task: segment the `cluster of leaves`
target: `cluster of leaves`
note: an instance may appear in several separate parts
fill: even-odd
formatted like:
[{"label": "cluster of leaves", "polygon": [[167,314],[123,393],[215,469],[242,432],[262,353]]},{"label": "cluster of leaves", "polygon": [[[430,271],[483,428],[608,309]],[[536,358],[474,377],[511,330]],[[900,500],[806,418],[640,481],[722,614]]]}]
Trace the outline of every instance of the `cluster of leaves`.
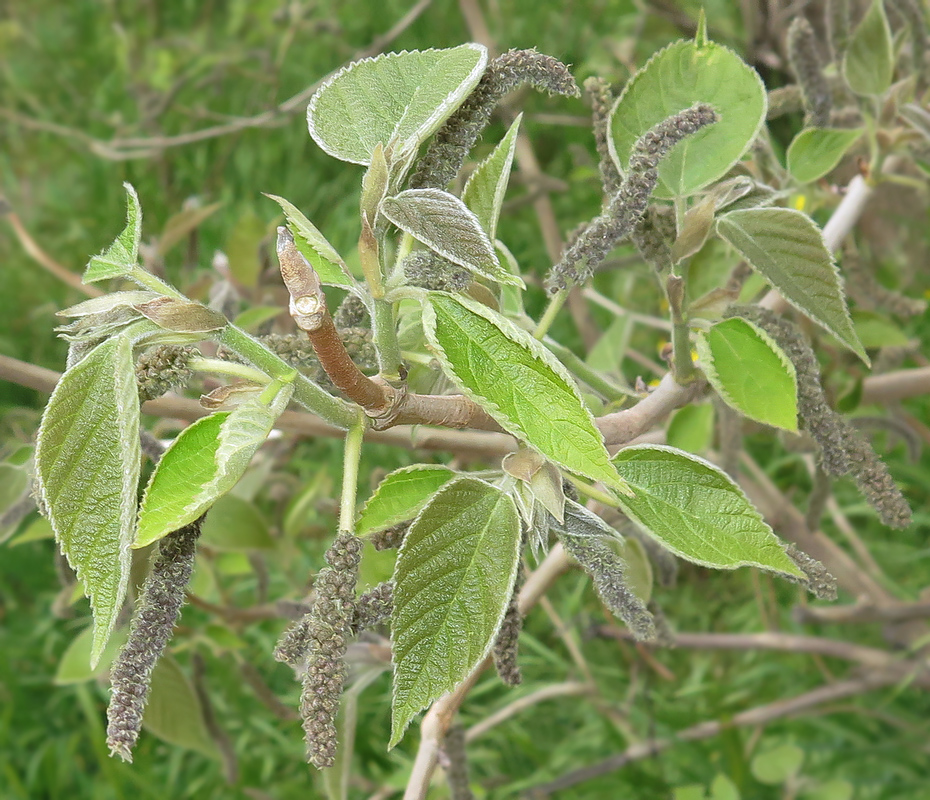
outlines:
[{"label": "cluster of leaves", "polygon": [[[588,572],[606,605],[643,637],[653,633],[646,605],[623,579],[631,565],[608,555],[603,542],[624,542],[618,531],[565,495],[564,480],[620,509],[644,534],[681,559],[722,570],[751,565],[805,583],[809,577],[727,474],[709,461],[675,447],[636,444],[610,456],[593,411],[607,396],[590,402],[577,385],[595,380],[556,356],[558,345],[523,311],[521,267],[496,235],[521,119],[475,170],[459,196],[418,173],[418,187],[403,189],[422,145],[446,126],[468,122],[468,103],[493,89],[496,68],[480,45],[395,54],[354,63],[324,83],[307,108],[310,133],[327,154],[368,168],[361,187],[362,234],[376,243],[361,283],[327,239],[296,207],[277,196],[295,243],[322,283],[343,289],[365,304],[383,377],[405,375],[412,391],[436,381],[436,369],[522,445],[498,470],[476,475],[430,465],[405,468],[387,476],[356,518],[353,489],[344,498],[343,532],[371,536],[408,522],[394,572],[391,627],[394,668],[393,746],[417,712],[461,683],[486,657],[495,643],[513,594],[525,542],[546,547],[553,532]],[[152,544],[192,523],[231,490],[291,399],[337,426],[358,431],[367,424],[354,405],[328,393],[223,317],[184,296],[137,264],[142,214],[131,186],[127,228],[108,250],[91,261],[84,280],[129,279],[145,291],[117,292],[70,310],[71,364],[46,408],[35,453],[38,498],[95,611],[90,656],[93,665],[103,656],[125,601],[133,549]],[[608,155],[628,198],[643,207],[635,217],[609,197],[603,220],[628,216],[605,250],[642,225],[640,217],[651,200],[670,201],[678,222],[666,263],[655,264],[683,339],[676,340],[675,373],[689,380],[688,316],[692,316],[700,369],[722,402],[748,419],[792,433],[809,426],[795,363],[773,336],[746,316],[721,317],[729,300],[696,298],[689,309],[672,289],[694,256],[714,237],[726,243],[791,304],[866,363],[869,358],[849,312],[835,262],[818,225],[803,212],[775,205],[790,190],[773,188],[738,164],[761,134],[768,102],[760,79],[731,51],[707,39],[702,26],[694,40],[679,42],[654,55],[611,105],[606,121]],[[179,434],[153,471],[137,509],[141,454],[135,354],[147,348],[195,344],[212,338],[251,366],[231,362],[229,374],[249,379],[242,403],[206,417]],[[878,2],[851,38],[844,62],[847,87],[864,99],[859,133],[807,128],[789,150],[788,172],[799,183],[817,179],[831,170],[876,120],[868,111],[889,90],[893,63],[882,86],[863,82],[861,41],[888,29]],[[713,121],[686,129],[686,145],[642,155],[662,126],[677,125],[696,103],[713,109]],[[560,273],[578,281],[595,269],[582,231],[577,252]],[[571,91],[559,66],[526,53],[523,68],[551,71],[554,91]],[[346,449],[347,482],[354,484],[358,463]],[[401,370],[400,357],[417,368]]]}]

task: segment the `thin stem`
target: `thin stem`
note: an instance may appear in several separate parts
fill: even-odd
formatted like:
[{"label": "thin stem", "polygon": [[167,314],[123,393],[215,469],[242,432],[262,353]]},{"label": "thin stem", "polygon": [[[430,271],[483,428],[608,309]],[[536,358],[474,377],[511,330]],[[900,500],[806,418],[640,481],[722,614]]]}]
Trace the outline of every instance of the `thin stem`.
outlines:
[{"label": "thin stem", "polygon": [[546,309],[533,334],[535,339],[542,340],[548,332],[556,316],[568,298],[568,289],[562,289],[552,296]]},{"label": "thin stem", "polygon": [[686,311],[684,310],[685,290],[685,280],[682,276],[670,275],[667,280],[667,292],[672,322],[673,370],[676,381],[681,385],[685,385],[695,380],[697,376],[691,356],[691,343]]},{"label": "thin stem", "polygon": [[359,410],[356,421],[347,431],[344,450],[343,479],[340,506],[339,529],[345,531],[354,531],[356,502],[360,458],[366,423],[366,419],[363,413]]},{"label": "thin stem", "polygon": [[394,304],[384,299],[375,299],[372,320],[372,341],[377,353],[381,376],[387,381],[395,383],[400,381],[400,369],[402,361],[397,337]]},{"label": "thin stem", "polygon": [[616,498],[589,485],[571,475],[567,475],[568,479],[577,489],[580,494],[609,507],[616,508],[619,504]]},{"label": "thin stem", "polygon": [[207,358],[194,358],[188,361],[187,366],[194,371],[225,375],[238,378],[262,385],[268,384],[271,379],[263,371],[238,363],[219,359]]}]

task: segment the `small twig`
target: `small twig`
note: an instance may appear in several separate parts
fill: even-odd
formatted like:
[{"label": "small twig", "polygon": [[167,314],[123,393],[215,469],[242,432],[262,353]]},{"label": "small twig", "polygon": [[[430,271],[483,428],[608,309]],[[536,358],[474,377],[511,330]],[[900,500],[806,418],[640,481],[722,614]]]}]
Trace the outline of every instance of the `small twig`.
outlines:
[{"label": "small twig", "polygon": [[466,733],[466,742],[470,743],[490,730],[538,703],[559,697],[585,695],[592,693],[594,689],[593,684],[569,681],[562,683],[550,685],[512,701],[500,709],[469,728]]},{"label": "small twig", "polygon": [[798,606],[793,611],[793,618],[798,622],[804,624],[854,624],[880,622],[902,622],[930,618],[930,602],[905,603],[881,606],[865,602],[851,605],[819,606]]}]

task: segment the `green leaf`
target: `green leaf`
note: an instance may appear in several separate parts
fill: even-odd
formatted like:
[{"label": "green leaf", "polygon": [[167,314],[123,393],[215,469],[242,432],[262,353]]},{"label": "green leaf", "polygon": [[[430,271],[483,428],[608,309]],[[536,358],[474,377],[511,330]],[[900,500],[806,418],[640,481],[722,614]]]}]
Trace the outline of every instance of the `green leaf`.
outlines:
[{"label": "green leaf", "polygon": [[208,546],[221,551],[245,551],[274,549],[275,543],[270,535],[267,524],[254,504],[231,494],[227,494],[219,499],[211,508],[202,526],[199,544]]},{"label": "green leaf", "polygon": [[621,492],[627,488],[611,465],[602,437],[567,371],[537,340],[498,314],[474,301],[433,291],[424,297],[423,322],[427,341],[446,372],[505,429],[569,471],[603,483]]},{"label": "green leaf", "polygon": [[111,278],[125,277],[137,267],[138,253],[141,236],[142,210],[135,190],[129,182],[122,184],[127,192],[127,225],[111,246],[102,253],[91,258],[82,278],[84,283],[90,283]]},{"label": "green leaf", "polygon": [[307,112],[308,127],[312,137],[323,150],[338,159],[367,166],[375,147],[380,143],[394,156],[394,161],[416,150],[457,108],[477,84],[487,65],[487,50],[482,45],[471,43],[450,49],[417,51],[386,54],[349,64],[323,83],[311,99]]},{"label": "green leaf", "polygon": [[609,147],[617,168],[624,174],[635,142],[655,125],[699,102],[710,104],[719,116],[718,122],[694,134],[664,157],[659,166],[660,180],[654,195],[661,198],[691,195],[726,174],[748,149],[764,122],[767,103],[765,89],[757,73],[728,48],[712,42],[678,41],[657,52],[626,86],[609,115]]},{"label": "green leaf", "polygon": [[761,783],[768,785],[778,785],[784,783],[796,775],[803,765],[805,754],[801,748],[792,744],[785,744],[760,753],[753,757],[750,766],[753,777]]},{"label": "green leaf", "polygon": [[733,781],[726,775],[722,773],[718,773],[712,782],[710,788],[709,800],[740,800],[741,796],[737,787]]},{"label": "green leaf", "polygon": [[294,237],[295,246],[314,268],[323,284],[351,288],[355,288],[355,283],[344,261],[336,250],[315,226],[290,202],[276,195],[264,194],[280,205],[288,222],[288,228]]},{"label": "green leaf", "polygon": [[60,659],[53,681],[54,685],[61,686],[82,683],[105,674],[116,655],[128,637],[128,628],[121,628],[114,631],[96,665],[91,667],[91,653],[93,642],[93,627],[87,627],[69,645]]},{"label": "green leaf", "polygon": [[385,218],[441,256],[481,277],[506,285],[523,286],[522,280],[500,265],[494,248],[478,219],[461,200],[450,193],[434,188],[406,190],[383,201],[381,209]]},{"label": "green leaf", "polygon": [[246,287],[256,287],[262,268],[262,259],[260,251],[267,232],[267,225],[251,210],[241,216],[236,222],[232,232],[226,242],[225,249],[229,262],[229,270],[234,279]]},{"label": "green leaf", "polygon": [[713,434],[714,418],[714,406],[708,402],[703,404],[686,406],[676,411],[670,422],[667,430],[666,441],[669,446],[696,454],[702,454],[710,445]]},{"label": "green leaf", "polygon": [[792,305],[833,335],[869,365],[869,360],[857,336],[844,298],[841,279],[832,255],[824,242],[821,230],[808,216],[799,211],[782,208],[756,208],[729,212],[718,220],[717,233],[728,242]]},{"label": "green leaf", "polygon": [[475,215],[491,241],[495,240],[498,220],[509,180],[519,128],[522,118],[520,113],[511,125],[505,136],[490,155],[473,171],[466,184],[462,193],[462,199],[466,205]]},{"label": "green leaf", "polygon": [[54,533],[48,520],[42,517],[38,517],[32,522],[19,534],[9,541],[9,546],[12,547],[31,542],[44,540],[54,538]]},{"label": "green leaf", "polygon": [[723,569],[750,566],[802,578],[803,574],[785,553],[782,544],[736,484],[721,470],[703,459],[666,446],[654,445],[639,445],[624,448],[612,460],[635,493],[634,497],[620,498],[620,507],[639,527],[676,555],[703,566]]},{"label": "green leaf", "polygon": [[809,128],[800,132],[790,144],[787,154],[787,163],[789,171],[798,182],[805,183],[813,182],[832,171],[846,153],[862,136],[862,129]]},{"label": "green leaf", "polygon": [[356,526],[357,535],[362,536],[388,528],[398,523],[413,519],[426,504],[438,489],[455,477],[455,472],[446,467],[438,465],[413,465],[393,471],[383,479],[374,493],[368,500],[360,513]]},{"label": "green leaf", "polygon": [[873,0],[868,11],[852,35],[845,53],[843,63],[843,74],[850,88],[856,93],[862,95],[882,95],[890,87],[894,70],[894,55],[891,31],[884,9],[882,0]]},{"label": "green leaf", "polygon": [[145,317],[164,329],[181,333],[205,333],[220,330],[228,324],[226,317],[221,313],[196,302],[169,297],[159,297],[144,303],[135,305],[132,307]]},{"label": "green leaf", "polygon": [[700,333],[696,342],[700,365],[710,383],[725,403],[750,419],[797,433],[797,381],[795,367],[782,350],[762,329],[744,319],[732,318],[713,325],[709,331]]},{"label": "green leaf", "polygon": [[391,620],[394,669],[393,714],[390,748],[398,743],[413,716],[437,698],[456,687],[488,654],[508,606],[519,560],[520,527],[514,502],[506,493],[479,480],[465,477],[455,480],[440,490],[414,521],[399,552],[394,577],[394,610]]},{"label": "green leaf", "polygon": [[181,670],[177,662],[171,656],[163,656],[156,665],[151,676],[150,690],[142,724],[148,731],[167,743],[194,750],[211,758],[218,758],[219,754],[216,745],[207,728],[201,703],[193,687]]},{"label": "green leaf", "polygon": [[264,396],[250,400],[230,412],[219,412],[198,420],[180,433],[163,455],[149,481],[140,507],[138,530],[133,548],[142,548],[195,520],[232,488],[245,472],[252,456],[265,439],[289,400],[293,387],[288,383],[277,392],[270,404],[266,404]]},{"label": "green leaf", "polygon": [[906,346],[910,341],[906,333],[892,320],[878,313],[859,309],[855,309],[851,313],[856,332],[865,348],[872,348]]},{"label": "green leaf", "polygon": [[260,305],[251,307],[237,315],[234,320],[234,324],[238,327],[248,332],[254,332],[267,322],[271,321],[283,313],[285,309],[280,306],[270,306]]},{"label": "green leaf", "polygon": [[94,616],[94,638],[91,653],[92,665],[98,661],[122,609],[128,582],[141,456],[139,440],[139,405],[131,344],[125,336],[118,336],[105,341],[64,374],[51,396],[40,425],[35,459],[37,492],[63,553],[77,574],[89,598]]},{"label": "green leaf", "polygon": [[161,296],[156,292],[140,290],[132,291],[111,292],[79,303],[66,309],[56,312],[56,316],[67,318],[80,318],[100,314],[105,314],[119,308],[131,307],[154,300]]}]

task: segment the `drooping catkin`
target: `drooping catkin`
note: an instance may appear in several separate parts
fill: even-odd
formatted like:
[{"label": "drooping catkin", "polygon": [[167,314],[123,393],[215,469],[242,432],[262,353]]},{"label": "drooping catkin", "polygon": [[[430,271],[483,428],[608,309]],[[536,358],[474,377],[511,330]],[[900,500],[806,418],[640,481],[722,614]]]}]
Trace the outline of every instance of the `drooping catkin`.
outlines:
[{"label": "drooping catkin", "polygon": [[163,538],[159,544],[158,554],[144,583],[127,641],[117,656],[110,670],[111,694],[108,710],[107,744],[112,755],[118,755],[125,761],[132,762],[132,750],[138,738],[149,691],[152,672],[170,638],[179,615],[193,567],[197,539],[200,535],[203,517]]},{"label": "drooping catkin", "polygon": [[522,563],[519,568],[513,591],[507,609],[492,650],[492,655],[495,667],[499,677],[507,685],[513,687],[519,685],[522,681],[522,676],[518,663],[518,655],[519,637],[523,623],[523,616],[519,609],[519,594],[525,580],[525,570]]},{"label": "drooping catkin", "polygon": [[823,65],[819,54],[817,37],[809,21],[804,16],[796,16],[788,29],[787,48],[788,60],[801,88],[809,124],[816,127],[827,127],[830,123],[830,114],[832,106],[832,93],[823,71]]},{"label": "drooping catkin", "polygon": [[619,191],[622,179],[609,151],[609,113],[614,100],[614,95],[609,85],[605,79],[598,77],[589,77],[584,84],[584,89],[592,108],[592,116],[593,130],[596,148],[599,158],[599,171],[604,192],[607,197],[612,197]]},{"label": "drooping catkin", "polygon": [[418,250],[410,254],[403,262],[403,270],[408,282],[412,285],[430,290],[463,291],[472,283],[473,278],[470,272],[437,254],[429,250]]},{"label": "drooping catkin", "polygon": [[316,598],[312,610],[298,624],[305,637],[305,669],[303,673],[300,712],[305,733],[308,761],[320,769],[334,765],[337,745],[336,717],[346,676],[346,668],[343,660],[349,640],[356,611],[355,591],[362,546],[362,541],[350,532],[340,531],[325,556],[328,567],[320,571],[315,582]]},{"label": "drooping catkin", "polygon": [[564,253],[559,263],[553,267],[547,279],[547,288],[554,293],[573,284],[585,282],[619,241],[630,234],[642,218],[659,178],[658,167],[661,160],[672,148],[686,137],[717,120],[716,114],[708,104],[698,104],[668,118],[645,133],[634,145],[628,168],[620,189],[610,201],[602,214],[595,218]]},{"label": "drooping catkin", "polygon": [[352,630],[355,635],[364,630],[372,628],[386,621],[390,616],[393,610],[393,581],[387,581],[379,584],[361,595],[358,599],[353,616],[352,625]]},{"label": "drooping catkin", "polygon": [[140,401],[145,401],[155,399],[174,389],[186,385],[194,374],[188,365],[196,350],[193,346],[161,345],[144,352],[138,359],[135,369]]},{"label": "drooping catkin", "polygon": [[889,473],[886,466],[867,443],[842,416],[835,412],[829,404],[821,386],[819,364],[815,355],[800,331],[791,323],[768,310],[755,306],[732,306],[725,316],[741,316],[761,327],[775,340],[795,366],[798,386],[798,411],[804,428],[808,431],[820,447],[822,468],[831,476],[849,475],[886,525],[895,528],[906,528],[911,522],[911,510]]},{"label": "drooping catkin", "polygon": [[672,266],[671,246],[676,236],[674,210],[670,207],[653,205],[647,209],[631,233],[631,239],[645,262],[651,265],[660,276],[666,275]]},{"label": "drooping catkin", "polygon": [[528,84],[551,95],[579,96],[580,92],[567,67],[555,59],[532,50],[512,50],[492,60],[476,87],[464,102],[446,121],[436,134],[419,162],[409,182],[410,188],[444,188],[455,178],[467,155],[490,120],[493,110],[506,94],[523,84]]},{"label": "drooping catkin", "polygon": [[825,600],[837,600],[837,585],[836,580],[827,570],[823,564],[800,550],[790,543],[785,545],[785,553],[805,575],[804,579],[795,578],[791,576],[783,575],[786,579],[802,585],[816,597]]},{"label": "drooping catkin", "polygon": [[590,512],[584,513],[566,504],[564,525],[554,524],[553,529],[568,553],[590,576],[599,596],[611,612],[623,621],[637,640],[644,641],[654,640],[656,635],[655,626],[651,613],[641,599],[634,594],[625,581],[625,564],[616,552],[605,543],[603,529],[589,518]]},{"label": "drooping catkin", "polygon": [[400,547],[411,523],[409,522],[404,522],[374,533],[370,535],[369,539],[376,550],[380,551],[392,549],[396,549]]}]

